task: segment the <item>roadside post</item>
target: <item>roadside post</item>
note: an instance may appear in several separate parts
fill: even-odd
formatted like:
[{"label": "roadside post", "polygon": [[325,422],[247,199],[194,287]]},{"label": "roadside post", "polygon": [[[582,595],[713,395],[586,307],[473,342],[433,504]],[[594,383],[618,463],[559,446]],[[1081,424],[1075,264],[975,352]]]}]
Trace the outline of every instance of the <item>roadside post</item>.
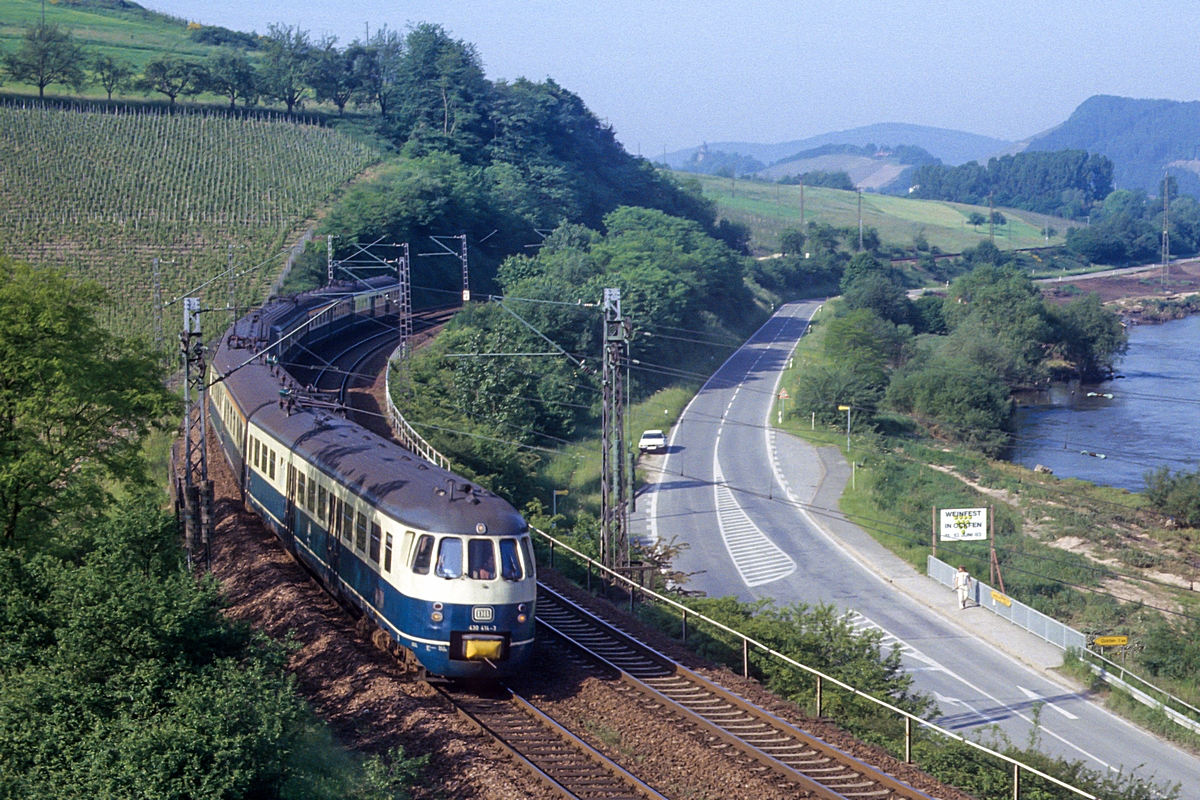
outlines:
[{"label": "roadside post", "polygon": [[786,401],[790,398],[790,396],[786,389],[781,389],[779,396],[780,403],[778,411],[778,424],[782,424],[785,414]]},{"label": "roadside post", "polygon": [[847,454],[849,454],[850,446],[851,411],[851,405],[838,405],[838,411],[845,411],[847,415],[846,436]]}]

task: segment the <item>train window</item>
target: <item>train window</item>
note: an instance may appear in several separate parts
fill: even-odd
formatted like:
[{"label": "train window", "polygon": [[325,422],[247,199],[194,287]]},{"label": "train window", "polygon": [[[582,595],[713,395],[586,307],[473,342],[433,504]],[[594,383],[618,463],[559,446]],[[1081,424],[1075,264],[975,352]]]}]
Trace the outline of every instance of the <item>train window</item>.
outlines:
[{"label": "train window", "polygon": [[371,521],[369,556],[372,562],[379,563],[380,559],[381,537],[382,536],[381,527],[377,522]]},{"label": "train window", "polygon": [[516,581],[521,580],[523,575],[518,554],[516,538],[504,538],[499,541],[501,569],[501,577],[507,580]]},{"label": "train window", "polygon": [[442,539],[439,545],[437,563],[434,574],[440,577],[450,579],[462,577],[462,565],[463,547],[462,540],[457,537],[447,537]]},{"label": "train window", "polygon": [[528,576],[533,577],[536,573],[536,566],[529,536],[521,536],[520,541],[521,549],[525,564],[525,571]]},{"label": "train window", "polygon": [[316,495],[317,481],[314,475],[309,480],[307,490],[307,499],[306,506],[310,512],[314,512],[316,508]]},{"label": "train window", "polygon": [[383,567],[385,572],[390,572],[392,563],[393,545],[393,536],[391,533],[387,533],[385,538],[384,559]]},{"label": "train window", "polygon": [[418,541],[415,556],[413,562],[412,569],[415,574],[427,575],[429,573],[431,560],[433,551],[434,539],[431,535],[422,535]]},{"label": "train window", "polygon": [[411,552],[415,534],[413,531],[409,530],[404,532],[401,544],[401,551],[400,555],[401,559],[406,564]]},{"label": "train window", "polygon": [[275,478],[275,460],[276,462],[275,452],[273,449],[269,449],[269,457],[268,461],[269,471],[269,479],[273,481]]},{"label": "train window", "polygon": [[296,487],[296,505],[302,507],[304,506],[306,487],[306,477],[303,473],[299,473],[296,477],[295,481]]},{"label": "train window", "polygon": [[492,539],[470,539],[468,545],[468,561],[470,578],[481,580],[493,580],[496,576],[495,552]]},{"label": "train window", "polygon": [[318,486],[317,501],[317,505],[316,509],[318,517],[321,522],[324,522],[326,518],[326,509],[328,497],[326,488],[322,485]]},{"label": "train window", "polygon": [[355,548],[361,552],[365,552],[367,548],[367,520],[364,513],[360,512],[357,515],[357,524],[355,532]]},{"label": "train window", "polygon": [[251,436],[251,441],[252,461],[255,467],[259,469],[259,451],[258,446],[259,444],[257,439]]},{"label": "train window", "polygon": [[341,532],[342,538],[348,542],[351,540],[353,533],[353,519],[354,513],[352,505],[341,502],[342,512],[342,523]]}]

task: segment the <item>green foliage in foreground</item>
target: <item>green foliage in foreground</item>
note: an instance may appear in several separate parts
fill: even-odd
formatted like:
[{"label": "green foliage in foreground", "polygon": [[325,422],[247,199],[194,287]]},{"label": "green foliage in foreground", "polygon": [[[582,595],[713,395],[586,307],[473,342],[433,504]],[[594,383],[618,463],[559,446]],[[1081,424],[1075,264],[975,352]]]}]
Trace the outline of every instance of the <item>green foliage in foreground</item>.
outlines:
[{"label": "green foliage in foreground", "polygon": [[107,301],[104,291],[95,284],[69,280],[58,270],[38,270],[0,255],[0,540],[9,545],[43,536],[63,514],[96,513],[108,499],[102,481],[108,479],[137,481],[143,477],[140,440],[152,423],[165,413],[171,398],[162,385],[162,373],[153,359],[98,326],[94,314]]},{"label": "green foliage in foreground", "polygon": [[24,556],[12,547],[0,550],[0,755],[5,768],[0,778],[0,796],[7,798],[84,797],[224,798],[395,798],[425,762],[393,754],[390,766],[378,759],[363,772],[338,752],[296,693],[293,679],[284,672],[285,652],[221,615],[222,600],[215,579],[196,580],[185,568],[173,520],[157,509],[153,500],[139,499],[114,509],[113,519],[78,528],[58,544],[61,558],[45,553]]}]

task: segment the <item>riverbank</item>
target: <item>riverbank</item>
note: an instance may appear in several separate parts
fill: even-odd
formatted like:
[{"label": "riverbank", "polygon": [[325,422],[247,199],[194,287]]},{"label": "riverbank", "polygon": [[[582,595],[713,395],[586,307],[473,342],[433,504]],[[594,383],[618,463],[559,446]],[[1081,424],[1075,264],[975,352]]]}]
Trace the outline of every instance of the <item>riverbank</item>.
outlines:
[{"label": "riverbank", "polygon": [[1172,263],[1165,277],[1160,266],[1150,265],[1135,271],[1118,270],[1108,274],[1083,275],[1041,283],[1043,294],[1049,302],[1061,305],[1082,294],[1097,293],[1105,305],[1115,308],[1129,322],[1134,324],[1155,323],[1178,319],[1200,311],[1200,259],[1188,259]]}]

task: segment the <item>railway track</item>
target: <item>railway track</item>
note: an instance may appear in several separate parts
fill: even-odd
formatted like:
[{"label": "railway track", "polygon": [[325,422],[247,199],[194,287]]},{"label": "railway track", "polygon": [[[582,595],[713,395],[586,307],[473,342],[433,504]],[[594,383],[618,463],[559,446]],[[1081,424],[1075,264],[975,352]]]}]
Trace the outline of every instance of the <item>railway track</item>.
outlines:
[{"label": "railway track", "polygon": [[514,758],[523,764],[546,786],[563,797],[584,800],[603,798],[607,800],[668,800],[665,797],[584,742],[550,717],[507,688],[476,689],[435,685],[435,689],[451,702],[462,716],[479,730],[489,735]]},{"label": "railway track", "polygon": [[930,800],[929,796],[808,734],[641,643],[543,584],[539,584],[536,612],[539,630],[551,632],[618,674],[619,678],[651,699],[663,712],[672,713],[704,729],[713,747],[735,749],[778,774],[781,779],[825,800]]}]

